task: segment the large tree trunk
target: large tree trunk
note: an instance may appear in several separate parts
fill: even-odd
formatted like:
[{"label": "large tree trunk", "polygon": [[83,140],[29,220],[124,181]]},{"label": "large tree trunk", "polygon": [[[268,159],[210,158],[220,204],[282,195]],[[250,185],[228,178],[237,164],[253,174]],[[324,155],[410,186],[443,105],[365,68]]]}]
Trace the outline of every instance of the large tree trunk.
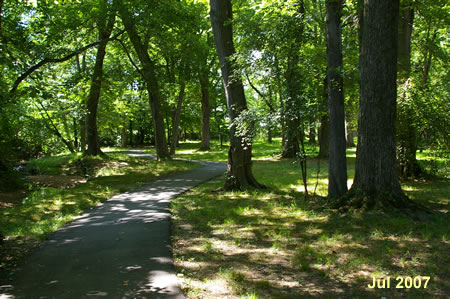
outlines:
[{"label": "large tree trunk", "polygon": [[[247,105],[242,82],[236,74],[233,63],[231,60],[235,50],[233,43],[232,26],[232,9],[231,0],[210,0],[210,6],[211,22],[217,51],[221,67],[223,82],[227,101],[228,113],[232,123],[243,111],[247,110]],[[252,172],[252,163],[251,159],[252,153],[252,146],[251,142],[246,141],[244,137],[237,134],[235,124],[230,127],[230,145],[228,153],[228,166],[226,179],[224,189],[228,190],[245,188],[251,186],[258,188],[263,187],[255,179]]]},{"label": "large tree trunk", "polygon": [[210,150],[210,119],[211,109],[209,103],[209,87],[208,80],[207,76],[201,75],[199,81],[200,81],[201,95],[202,117],[202,128],[201,141],[200,150]]},{"label": "large tree trunk", "polygon": [[351,199],[350,205],[360,208],[368,209],[377,206],[381,208],[405,208],[411,204],[401,188],[395,166],[395,129],[397,88],[396,84],[397,66],[397,31],[399,7],[399,0],[365,0],[362,40],[362,48],[360,61],[361,67],[361,79],[360,102],[358,125],[358,140],[354,182],[349,195]]},{"label": "large tree trunk", "polygon": [[86,102],[87,112],[86,118],[87,140],[87,144],[88,146],[86,154],[94,156],[102,154],[100,147],[97,126],[97,113],[103,77],[103,64],[106,53],[107,40],[112,32],[115,20],[115,15],[111,14],[109,18],[107,18],[107,1],[102,2],[103,13],[97,23],[99,34],[99,40],[104,40],[98,44],[96,60],[91,81],[90,91]]},{"label": "large tree trunk", "polygon": [[169,153],[164,124],[164,118],[161,109],[161,100],[160,91],[155,69],[155,63],[150,58],[148,51],[148,46],[141,39],[135,27],[135,22],[132,18],[133,15],[123,3],[120,3],[119,8],[119,12],[133,46],[138,56],[142,69],[142,75],[145,82],[149,97],[149,102],[152,113],[153,124],[155,133],[155,145],[158,159],[170,157]]},{"label": "large tree trunk", "polygon": [[[398,124],[397,138],[398,142],[397,160],[401,177],[416,177],[420,176],[421,170],[416,158],[417,144],[417,131],[414,125],[414,114],[411,107],[406,99],[400,94],[399,101],[406,100],[404,103],[400,102],[397,116]],[[411,66],[411,37],[413,25],[413,20],[414,16],[413,9],[408,7],[401,7],[398,30],[398,74],[399,84],[405,84],[408,80],[410,76]]]},{"label": "large tree trunk", "polygon": [[182,103],[185,97],[185,81],[181,79],[180,87],[180,91],[178,96],[177,105],[172,123],[172,136],[170,148],[170,153],[171,155],[175,154],[176,148],[178,142],[179,132],[179,126],[182,107]]},{"label": "large tree trunk", "polygon": [[345,121],[344,100],[342,70],[343,72],[342,55],[341,30],[341,23],[342,1],[338,1],[326,0],[327,20],[327,47],[328,69],[328,100],[329,122],[329,152],[328,195],[329,198],[336,198],[341,196],[347,192],[346,142],[345,129]]}]

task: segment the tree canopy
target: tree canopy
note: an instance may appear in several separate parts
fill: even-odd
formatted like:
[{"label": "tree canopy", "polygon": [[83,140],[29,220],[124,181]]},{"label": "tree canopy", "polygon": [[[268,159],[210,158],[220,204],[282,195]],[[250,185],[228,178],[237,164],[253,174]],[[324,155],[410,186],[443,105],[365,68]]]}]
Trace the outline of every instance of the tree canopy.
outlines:
[{"label": "tree canopy", "polygon": [[[157,1],[96,0],[88,1],[1,1],[0,5],[0,170],[4,178],[20,160],[58,153],[67,150],[93,155],[101,154],[100,146],[155,145],[158,158],[167,158],[174,154],[180,138],[200,139],[202,150],[208,150],[210,137],[226,143],[235,136],[240,136],[235,145],[251,148],[252,138],[282,138],[281,158],[296,158],[306,164],[305,144],[319,141],[320,155],[329,157],[341,171],[345,165],[345,144],[352,147],[356,131],[361,129],[358,117],[360,102],[360,85],[371,79],[361,77],[360,59],[363,48],[366,11],[362,0],[335,1],[313,0],[227,1],[228,11],[234,15],[223,23],[233,28],[232,38],[225,43],[233,43],[235,50],[221,58],[216,51],[218,37],[214,40],[214,12],[205,0]],[[403,169],[415,160],[415,152],[429,147],[438,152],[448,152],[449,105],[448,100],[448,6],[445,1],[402,0],[399,5],[399,25],[390,26],[398,33],[399,49],[396,105],[388,108],[396,117],[396,167]],[[246,105],[226,102],[229,87],[241,81]],[[233,69],[223,86],[220,69],[227,62]],[[343,170],[336,194],[345,194],[346,171]],[[419,172],[404,170],[399,175],[412,176]],[[226,113],[236,108],[241,116]],[[250,174],[250,185],[258,186]],[[336,101],[341,105],[337,111],[333,105]],[[386,88],[377,84],[374,89],[378,90]],[[374,57],[369,54],[369,62],[374,62]]]}]

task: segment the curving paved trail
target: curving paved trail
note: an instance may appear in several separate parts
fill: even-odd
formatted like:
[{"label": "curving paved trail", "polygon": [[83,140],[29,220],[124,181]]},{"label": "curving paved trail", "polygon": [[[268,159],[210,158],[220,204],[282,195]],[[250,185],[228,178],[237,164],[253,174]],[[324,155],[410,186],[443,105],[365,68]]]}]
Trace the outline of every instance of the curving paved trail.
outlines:
[{"label": "curving paved trail", "polygon": [[[55,233],[35,252],[25,259],[22,265],[15,274],[11,286],[0,292],[0,298],[184,298],[177,281],[171,255],[169,202],[176,196],[205,181],[221,174],[225,171],[225,163],[211,162],[202,162],[203,167],[166,177],[125,193],[113,197],[96,208],[81,216]],[[138,151],[131,153],[141,156]]]}]

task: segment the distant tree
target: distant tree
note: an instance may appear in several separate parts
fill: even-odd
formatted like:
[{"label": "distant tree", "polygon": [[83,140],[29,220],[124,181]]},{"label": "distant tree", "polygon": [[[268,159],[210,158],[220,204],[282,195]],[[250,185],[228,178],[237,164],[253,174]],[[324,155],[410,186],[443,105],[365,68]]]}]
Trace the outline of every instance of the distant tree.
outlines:
[{"label": "distant tree", "polygon": [[165,132],[164,117],[162,113],[161,106],[162,98],[161,100],[160,88],[156,72],[156,63],[149,57],[148,40],[143,39],[140,35],[141,33],[137,30],[136,21],[136,15],[132,13],[127,4],[120,1],[117,5],[120,16],[125,26],[127,33],[140,61],[142,70],[142,77],[146,84],[147,89],[151,108],[155,134],[156,150],[158,158],[164,158],[169,157],[169,152],[167,140]]},{"label": "distant tree", "polygon": [[[397,157],[400,175],[404,177],[415,177],[420,176],[421,170],[416,158],[417,144],[417,131],[414,125],[414,120],[415,114],[411,111],[413,107],[406,105],[399,105],[397,116]],[[400,11],[398,31],[398,84],[404,85],[409,83],[411,68],[411,39],[413,27],[414,11],[411,7],[402,5]],[[402,92],[399,97],[398,101],[406,100]]]},{"label": "distant tree", "polygon": [[224,189],[241,189],[250,186],[259,188],[264,187],[257,182],[252,173],[252,163],[251,159],[252,153],[252,147],[251,140],[239,134],[235,121],[239,116],[247,110],[247,104],[242,83],[233,63],[233,57],[235,50],[233,42],[232,19],[232,7],[231,0],[210,0],[210,9],[211,21],[217,52],[221,66],[223,82],[227,101],[228,113],[231,121],[230,138],[230,146],[228,152],[228,168]]},{"label": "distant tree", "polygon": [[101,154],[97,125],[97,114],[98,104],[100,96],[103,77],[103,64],[106,53],[106,47],[108,43],[108,39],[112,32],[115,21],[115,12],[110,7],[108,10],[108,4],[106,0],[100,0],[97,25],[98,29],[98,34],[100,42],[97,49],[95,64],[92,76],[90,89],[86,104],[87,110],[86,120],[87,138],[87,143],[88,147],[86,153],[89,155],[95,156]]}]

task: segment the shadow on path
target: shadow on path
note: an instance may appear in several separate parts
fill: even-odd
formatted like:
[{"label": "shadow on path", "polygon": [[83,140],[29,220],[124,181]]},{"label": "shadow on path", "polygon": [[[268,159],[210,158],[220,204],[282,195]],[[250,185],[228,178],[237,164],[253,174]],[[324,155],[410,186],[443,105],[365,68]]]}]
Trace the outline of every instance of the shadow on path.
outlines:
[{"label": "shadow on path", "polygon": [[101,205],[81,216],[55,233],[35,252],[25,259],[14,275],[10,286],[2,286],[0,292],[1,298],[90,298],[94,297],[121,298],[184,298],[177,281],[171,255],[169,202],[176,196],[205,181],[221,174],[225,171],[225,163],[211,162],[202,162],[203,167],[167,177],[150,183],[125,193],[113,197]]}]

